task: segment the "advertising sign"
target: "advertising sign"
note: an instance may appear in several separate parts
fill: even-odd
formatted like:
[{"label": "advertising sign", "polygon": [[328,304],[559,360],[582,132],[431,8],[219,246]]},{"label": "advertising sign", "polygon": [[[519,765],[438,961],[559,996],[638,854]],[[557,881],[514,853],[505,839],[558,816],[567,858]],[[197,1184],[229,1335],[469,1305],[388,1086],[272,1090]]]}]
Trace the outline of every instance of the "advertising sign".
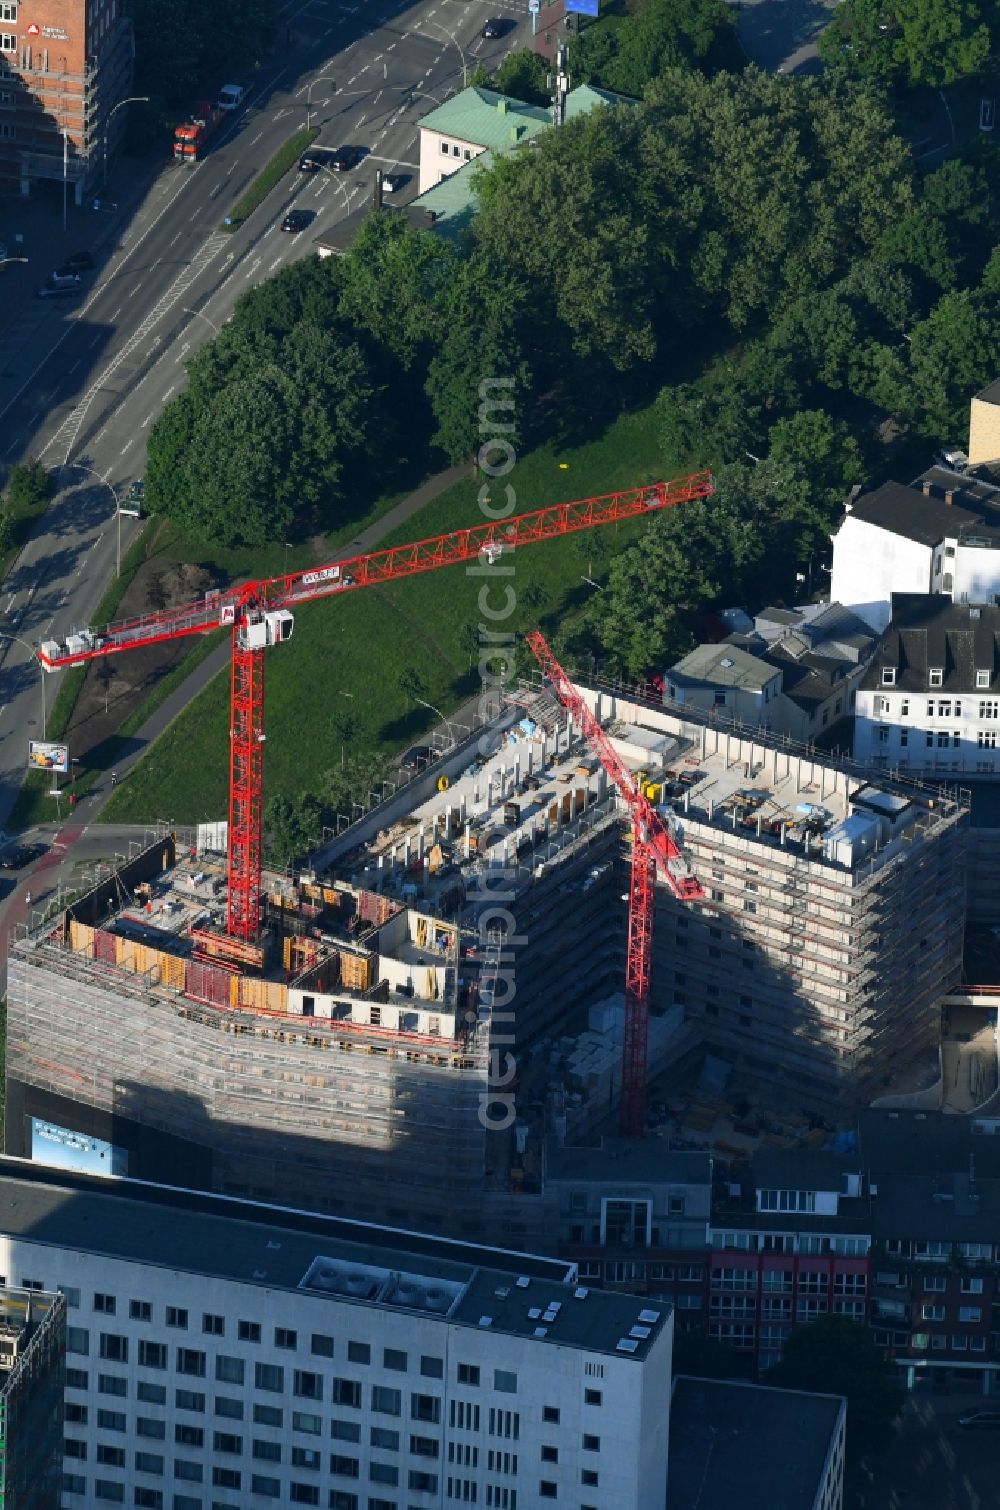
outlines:
[{"label": "advertising sign", "polygon": [[35,1118],[31,1118],[31,1159],[57,1168],[89,1174],[109,1176],[125,1176],[128,1171],[128,1150],[102,1140]]},{"label": "advertising sign", "polygon": [[69,750],[66,744],[49,743],[30,741],[28,763],[30,768],[65,774],[69,772]]},{"label": "advertising sign", "polygon": [[567,13],[576,13],[590,17],[597,17],[599,13],[599,0],[566,0],[565,9]]}]

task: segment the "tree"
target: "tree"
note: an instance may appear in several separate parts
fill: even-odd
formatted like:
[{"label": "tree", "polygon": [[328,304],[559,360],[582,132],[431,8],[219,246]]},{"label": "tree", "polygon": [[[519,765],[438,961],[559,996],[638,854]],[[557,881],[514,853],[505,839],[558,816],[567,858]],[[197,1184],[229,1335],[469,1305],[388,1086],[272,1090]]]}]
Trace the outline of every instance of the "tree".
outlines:
[{"label": "tree", "polygon": [[314,793],[306,792],[291,798],[279,795],[269,800],[265,807],[264,824],[270,854],[279,868],[287,868],[317,845],[322,837],[324,810]]},{"label": "tree", "polygon": [[543,57],[529,49],[519,49],[507,55],[493,76],[490,85],[494,89],[530,104],[546,107],[550,101],[550,91],[546,83],[547,65]]},{"label": "tree", "polygon": [[733,1350],[711,1339],[702,1331],[693,1329],[675,1330],[672,1355],[672,1371],[674,1376],[685,1375],[702,1378],[729,1380],[746,1377],[747,1370],[743,1359]]},{"label": "tree", "polygon": [[979,71],[990,55],[990,27],[983,22],[981,10],[972,0],[843,0],[820,39],[819,53],[829,68],[882,82],[894,78],[913,86],[939,87]]},{"label": "tree", "polygon": [[12,549],[15,538],[14,522],[8,508],[0,508],[0,557]]},{"label": "tree", "polygon": [[363,726],[359,718],[350,709],[346,709],[332,718],[332,727],[335,737],[341,742],[341,768],[346,769],[346,753],[347,745],[354,741],[362,731]]},{"label": "tree", "polygon": [[904,1400],[894,1365],[884,1358],[867,1326],[838,1315],[826,1315],[810,1325],[794,1328],[786,1342],[782,1360],[763,1375],[767,1385],[845,1396],[847,1403],[847,1450],[855,1457],[884,1443]]},{"label": "tree", "polygon": [[720,50],[723,37],[733,30],[733,11],[719,0],[649,0],[634,9],[613,29],[600,23],[586,28],[571,48],[571,65],[576,79],[640,98],[648,82],[671,69],[687,69],[706,66],[710,57]]},{"label": "tree", "polygon": [[804,471],[813,489],[831,506],[839,502],[864,475],[864,467],[858,446],[845,423],[834,419],[823,410],[800,410],[777,421],[769,433],[770,456],[773,460],[794,463]]},{"label": "tree", "polygon": [[406,665],[401,671],[397,680],[398,688],[409,701],[421,703],[425,689],[424,681],[418,669],[411,665]]},{"label": "tree", "polygon": [[909,345],[910,371],[905,402],[908,415],[921,434],[940,443],[953,443],[966,429],[969,398],[993,378],[1000,367],[1000,301],[995,296],[964,290],[945,294],[926,319],[914,327]]},{"label": "tree", "polygon": [[6,506],[19,512],[31,510],[45,503],[52,496],[54,489],[53,479],[40,460],[30,457],[27,461],[12,466],[7,476]]}]

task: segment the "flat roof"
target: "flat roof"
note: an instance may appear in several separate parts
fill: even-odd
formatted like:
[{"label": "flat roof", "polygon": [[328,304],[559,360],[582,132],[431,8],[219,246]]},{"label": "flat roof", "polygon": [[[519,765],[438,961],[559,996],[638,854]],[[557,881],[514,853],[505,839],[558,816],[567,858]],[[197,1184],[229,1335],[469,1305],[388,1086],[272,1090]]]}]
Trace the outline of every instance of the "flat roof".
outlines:
[{"label": "flat roof", "polygon": [[[616,1354],[619,1342],[638,1322],[639,1311],[657,1314],[635,1351],[621,1354],[642,1359],[671,1311],[667,1304],[579,1288],[573,1283],[574,1267],[560,1260],[296,1210],[127,1179],[114,1180],[53,1169],[24,1160],[0,1157],[0,1231],[27,1241],[243,1283],[368,1303],[383,1308],[442,1315],[455,1324],[479,1327],[481,1317],[490,1314],[494,1331]],[[422,1287],[449,1298],[448,1308],[422,1303]],[[370,1293],[355,1293],[349,1286],[358,1275],[368,1278]],[[557,1303],[557,1318],[548,1323],[528,1312],[550,1310]]]},{"label": "flat roof", "polygon": [[734,1504],[745,1510],[813,1510],[827,1460],[846,1405],[842,1397],[739,1383],[678,1376],[674,1382],[671,1404],[667,1510],[731,1510]]},{"label": "flat roof", "polygon": [[639,1182],[669,1185],[688,1184],[710,1184],[712,1179],[712,1157],[707,1151],[669,1150],[660,1140],[653,1138],[636,1141],[609,1137],[599,1146],[555,1146],[550,1142],[546,1149],[546,1184],[553,1181],[585,1180],[590,1181],[605,1180],[628,1184]]},{"label": "flat roof", "polygon": [[724,642],[720,644],[701,644],[673,665],[666,675],[678,685],[695,682],[702,682],[725,687],[759,690],[781,673],[778,669],[733,644]]}]

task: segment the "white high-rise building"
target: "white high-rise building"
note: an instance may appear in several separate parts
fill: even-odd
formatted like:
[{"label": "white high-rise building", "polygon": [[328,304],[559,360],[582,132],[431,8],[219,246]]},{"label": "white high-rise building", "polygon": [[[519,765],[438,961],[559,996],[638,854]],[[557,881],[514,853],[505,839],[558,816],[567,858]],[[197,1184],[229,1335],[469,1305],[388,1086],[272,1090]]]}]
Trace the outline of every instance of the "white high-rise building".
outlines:
[{"label": "white high-rise building", "polygon": [[580,1510],[648,1510],[665,1504],[673,1316],[668,1304],[581,1288],[565,1262],[128,1180],[111,1181],[3,1158],[0,1162],[0,1269],[5,1283],[64,1292],[68,1311],[63,1510],[119,1504],[163,1510],[260,1510],[278,1504],[323,1506],[333,1510],[428,1510],[466,1503],[494,1510],[532,1510],[551,1501]]}]

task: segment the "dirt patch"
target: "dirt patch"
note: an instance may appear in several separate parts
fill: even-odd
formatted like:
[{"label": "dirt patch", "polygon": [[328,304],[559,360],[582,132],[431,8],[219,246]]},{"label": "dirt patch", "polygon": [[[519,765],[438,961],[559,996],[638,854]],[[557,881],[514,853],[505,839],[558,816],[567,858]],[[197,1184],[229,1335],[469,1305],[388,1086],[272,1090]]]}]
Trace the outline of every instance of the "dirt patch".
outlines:
[{"label": "dirt patch", "polygon": [[[158,683],[185,657],[194,642],[188,637],[97,660],[91,664],[66,732],[74,756],[86,767],[88,754],[110,736],[118,733],[126,719]],[[113,616],[118,621],[194,602],[221,582],[203,566],[169,562],[155,556],[141,564]]]}]

